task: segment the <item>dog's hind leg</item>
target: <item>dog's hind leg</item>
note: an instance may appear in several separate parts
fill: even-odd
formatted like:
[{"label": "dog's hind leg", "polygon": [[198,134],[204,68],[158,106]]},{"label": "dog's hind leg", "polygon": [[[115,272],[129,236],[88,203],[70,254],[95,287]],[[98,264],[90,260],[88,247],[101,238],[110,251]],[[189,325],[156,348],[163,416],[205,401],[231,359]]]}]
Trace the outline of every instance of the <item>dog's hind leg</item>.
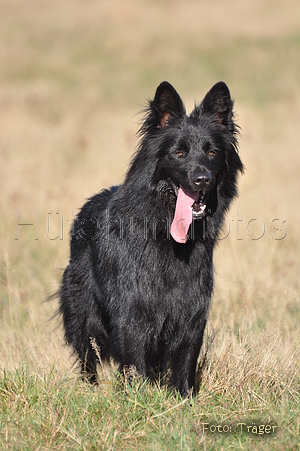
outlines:
[{"label": "dog's hind leg", "polygon": [[97,364],[104,360],[109,360],[108,339],[107,332],[104,326],[100,305],[97,299],[91,278],[87,277],[84,278],[78,268],[70,264],[65,271],[63,278],[63,283],[60,292],[60,311],[63,320],[65,332],[65,342],[72,347],[80,363],[82,376],[92,382],[96,382],[97,368]]}]

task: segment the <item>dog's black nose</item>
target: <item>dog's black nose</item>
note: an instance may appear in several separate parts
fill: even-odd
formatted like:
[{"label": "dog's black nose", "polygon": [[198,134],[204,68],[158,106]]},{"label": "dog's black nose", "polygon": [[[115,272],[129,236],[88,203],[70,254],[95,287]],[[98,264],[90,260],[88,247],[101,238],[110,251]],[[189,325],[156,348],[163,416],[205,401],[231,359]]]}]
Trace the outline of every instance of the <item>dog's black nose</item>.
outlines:
[{"label": "dog's black nose", "polygon": [[209,188],[210,185],[212,180],[212,176],[208,170],[204,168],[202,169],[198,169],[194,171],[192,178],[193,183],[198,187],[201,189],[205,190],[205,189]]}]

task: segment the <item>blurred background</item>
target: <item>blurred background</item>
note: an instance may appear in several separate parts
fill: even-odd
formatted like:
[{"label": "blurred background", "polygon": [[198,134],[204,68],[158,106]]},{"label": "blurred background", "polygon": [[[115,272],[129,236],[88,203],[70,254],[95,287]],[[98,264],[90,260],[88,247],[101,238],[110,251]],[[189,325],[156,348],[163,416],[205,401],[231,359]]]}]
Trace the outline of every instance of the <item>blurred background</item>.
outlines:
[{"label": "blurred background", "polygon": [[141,116],[137,116],[162,80],[168,80],[181,95],[189,113],[216,81],[222,80],[227,83],[234,99],[237,122],[241,127],[240,154],[247,171],[240,179],[240,194],[229,213],[220,245],[215,253],[216,285],[210,320],[214,330],[223,328],[238,336],[244,331],[251,334],[264,331],[273,339],[279,334],[283,342],[290,345],[299,339],[299,274],[300,112],[300,3],[296,0],[101,0],[26,0],[0,0],[0,151],[1,209],[0,236],[1,268],[0,283],[0,367],[13,368],[22,361],[70,366],[68,351],[63,346],[62,332],[57,318],[49,322],[57,307],[57,302],[42,303],[44,299],[57,288],[69,256],[68,235],[72,220],[86,199],[103,188],[121,182],[136,144],[135,136]]}]

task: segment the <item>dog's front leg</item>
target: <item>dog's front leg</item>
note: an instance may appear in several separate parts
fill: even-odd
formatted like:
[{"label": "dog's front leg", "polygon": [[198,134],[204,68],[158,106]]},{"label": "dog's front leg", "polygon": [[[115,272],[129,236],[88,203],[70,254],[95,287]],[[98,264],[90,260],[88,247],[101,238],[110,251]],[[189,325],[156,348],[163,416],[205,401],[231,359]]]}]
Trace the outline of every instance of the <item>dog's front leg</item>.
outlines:
[{"label": "dog's front leg", "polygon": [[196,376],[197,362],[202,344],[203,340],[203,336],[206,324],[206,320],[202,320],[198,328],[190,336],[186,333],[175,352],[171,361],[171,371],[170,386],[178,390],[183,397],[188,396],[191,392],[195,395],[196,385]]}]

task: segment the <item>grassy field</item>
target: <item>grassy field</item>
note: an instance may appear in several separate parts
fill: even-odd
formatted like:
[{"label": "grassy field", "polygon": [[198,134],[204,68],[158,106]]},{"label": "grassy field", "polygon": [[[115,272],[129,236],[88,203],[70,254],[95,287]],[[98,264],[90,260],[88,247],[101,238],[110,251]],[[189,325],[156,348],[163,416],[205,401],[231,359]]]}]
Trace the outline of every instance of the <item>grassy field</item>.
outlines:
[{"label": "grassy field", "polygon": [[[300,179],[300,5],[298,1],[262,0],[219,0],[91,1],[0,0],[0,159],[1,198],[0,247],[2,254],[0,281],[0,449],[21,450],[165,450],[228,450],[300,450],[300,289],[299,285]],[[195,398],[185,400],[162,388],[136,379],[131,387],[112,367],[100,370],[101,385],[95,389],[80,381],[68,349],[63,344],[63,332],[58,318],[49,321],[57,308],[57,302],[42,302],[58,285],[68,260],[68,233],[73,217],[86,198],[104,187],[121,182],[135,145],[135,135],[140,117],[135,115],[153,95],[158,84],[165,79],[172,83],[185,101],[189,112],[195,100],[200,101],[211,86],[222,78],[230,87],[242,133],[239,151],[247,171],[240,181],[240,195],[229,213],[220,244],[215,253],[216,285],[199,374],[200,390]]]}]

